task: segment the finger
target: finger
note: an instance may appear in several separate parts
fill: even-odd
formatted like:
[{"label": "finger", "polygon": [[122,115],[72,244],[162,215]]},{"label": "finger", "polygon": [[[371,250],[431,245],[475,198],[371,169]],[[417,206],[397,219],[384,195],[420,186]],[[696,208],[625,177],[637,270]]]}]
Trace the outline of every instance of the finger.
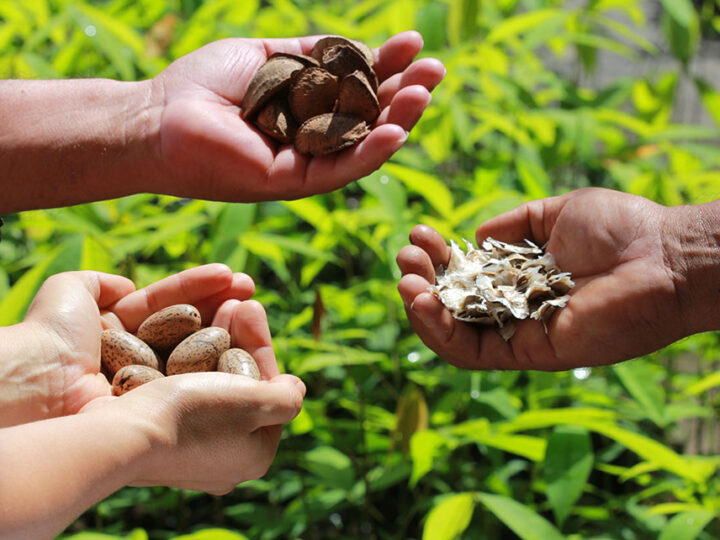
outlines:
[{"label": "finger", "polygon": [[[395,151],[400,148],[407,138],[407,134],[402,127],[392,124],[387,124],[374,128],[365,139],[355,146],[337,154],[312,158],[307,162],[307,166],[302,175],[298,175],[298,161],[288,159],[282,168],[279,163],[272,170],[266,185],[272,186],[275,192],[282,192],[285,198],[297,198],[313,194],[329,192],[344,186],[350,182],[368,175],[377,169],[390,158]],[[304,179],[298,183],[298,177]],[[282,189],[276,188],[283,185]]]},{"label": "finger", "polygon": [[450,257],[451,249],[447,244],[442,236],[434,229],[426,225],[417,225],[410,231],[410,240],[412,244],[424,250],[430,257],[433,268],[440,266],[447,267]]},{"label": "finger", "polygon": [[280,373],[279,369],[277,364],[266,314],[264,308],[258,301],[249,300],[234,305],[230,326],[230,330],[233,346],[246,350],[255,359],[263,379],[271,379]]},{"label": "finger", "polygon": [[247,274],[241,273],[234,273],[229,287],[209,297],[196,302],[194,304],[200,312],[202,321],[208,321],[212,320],[216,312],[221,305],[228,300],[232,299],[241,300],[246,300],[251,298],[255,291],[255,285],[252,279]]},{"label": "finger", "polygon": [[430,258],[426,251],[416,246],[404,246],[398,254],[396,261],[403,275],[410,274],[414,274],[419,276],[426,280],[430,284],[435,282],[435,271]]},{"label": "finger", "polygon": [[400,90],[394,97],[390,105],[384,109],[378,117],[375,125],[394,124],[400,126],[406,131],[410,131],[416,124],[431,101],[430,93],[422,86],[415,85]]},{"label": "finger", "polygon": [[389,105],[394,96],[402,89],[410,86],[419,85],[431,91],[439,84],[446,74],[446,69],[440,61],[432,58],[424,58],[416,61],[411,64],[401,73],[396,73],[383,82],[378,89],[377,96],[382,110]]},{"label": "finger", "polygon": [[509,344],[505,342],[495,329],[490,328],[455,320],[450,313],[435,296],[427,292],[422,292],[416,296],[412,303],[411,308],[426,329],[426,337],[437,346],[436,352],[446,361],[458,367],[465,369],[516,369],[516,364]]},{"label": "finger", "polygon": [[244,398],[251,416],[251,425],[254,430],[264,427],[288,423],[294,419],[302,408],[303,396],[300,390],[296,384],[284,379],[270,382],[264,381],[257,383],[252,392]]},{"label": "finger", "polygon": [[202,301],[213,295],[230,287],[233,281],[233,273],[226,265],[215,263],[189,269],[163,279],[142,289],[136,291],[119,300],[111,309],[123,323],[127,331],[134,332],[143,320],[160,309],[172,305],[182,303],[194,304]]},{"label": "finger", "polygon": [[407,68],[415,57],[421,50],[423,46],[423,40],[420,34],[415,31],[406,31],[391,37],[384,44],[374,51],[375,55],[376,61],[373,67],[378,77],[379,81],[383,81],[394,74],[401,72]]},{"label": "finger", "polygon": [[522,242],[525,238],[539,245],[545,244],[549,239],[554,224],[566,201],[565,197],[559,196],[527,202],[510,211],[491,219],[479,226],[476,232],[476,239],[479,245],[489,236],[498,240],[511,243]]},{"label": "finger", "polygon": [[211,326],[222,328],[230,332],[232,318],[235,309],[241,302],[238,300],[230,299],[221,304],[216,311],[212,319]]}]

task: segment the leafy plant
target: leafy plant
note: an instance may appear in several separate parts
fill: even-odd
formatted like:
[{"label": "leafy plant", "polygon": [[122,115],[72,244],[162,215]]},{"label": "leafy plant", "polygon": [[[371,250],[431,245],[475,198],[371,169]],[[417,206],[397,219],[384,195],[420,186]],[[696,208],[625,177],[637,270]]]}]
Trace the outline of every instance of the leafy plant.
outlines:
[{"label": "leafy plant", "polygon": [[[394,260],[414,223],[429,223],[449,239],[472,238],[477,224],[524,201],[587,186],[605,186],[645,196],[664,204],[699,203],[717,197],[720,187],[718,91],[690,68],[703,34],[712,36],[717,16],[712,2],[662,1],[665,42],[657,46],[641,36],[646,17],[640,0],[569,2],[554,0],[376,0],[292,1],[166,0],[71,2],[60,0],[7,1],[0,3],[0,73],[7,77],[109,77],[129,80],[153,76],[173,59],[218,37],[337,33],[376,45],[394,32],[414,28],[425,36],[425,54],[441,58],[449,72],[407,145],[383,169],[335,193],[289,202],[226,204],[143,195],[80,206],[8,216],[0,251],[0,322],[18,322],[45,276],[68,269],[95,269],[125,274],[140,286],[187,267],[213,261],[250,274],[257,281],[257,298],[266,306],[281,368],[303,377],[310,389],[304,410],[287,430],[274,465],[265,478],[244,484],[224,498],[165,488],[126,488],[93,507],[66,531],[66,538],[205,538],[223,528],[227,538],[499,538],[513,534],[521,538],[711,538],[720,534],[719,451],[711,442],[717,427],[716,364],[720,344],[714,332],[689,338],[653,355],[617,366],[560,373],[462,372],[437,359],[410,330],[395,288],[399,273]],[[599,89],[586,85],[603,52],[619,62],[637,63],[646,55],[670,55],[676,64],[669,70],[618,79]],[[716,127],[679,124],[674,120],[679,85],[683,82],[694,84]],[[549,67],[560,62],[570,66],[564,75]]]}]

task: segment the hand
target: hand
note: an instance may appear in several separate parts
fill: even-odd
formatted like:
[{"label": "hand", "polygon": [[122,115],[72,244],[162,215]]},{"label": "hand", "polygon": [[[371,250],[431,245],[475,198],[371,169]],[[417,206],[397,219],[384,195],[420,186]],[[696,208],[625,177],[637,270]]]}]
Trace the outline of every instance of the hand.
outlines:
[{"label": "hand", "polygon": [[[0,425],[8,425],[76,413],[93,399],[110,394],[110,384],[100,372],[100,338],[102,329],[112,327],[134,332],[145,318],[161,308],[178,303],[191,303],[199,309],[204,324],[212,323],[230,329],[233,324],[263,324],[263,318],[256,317],[247,322],[240,321],[240,313],[259,308],[253,303],[239,302],[252,296],[254,289],[253,281],[245,274],[233,274],[229,268],[220,264],[211,264],[184,271],[136,291],[133,283],[124,277],[96,272],[67,272],[50,277],[41,287],[29,308],[23,323],[2,330],[18,332],[16,339],[28,347],[40,350],[43,354],[23,355],[13,369],[19,373],[28,373],[24,380],[4,381],[19,389],[14,404],[1,399]],[[261,371],[268,379],[278,373],[277,367],[263,347],[270,346],[269,331],[257,354]],[[32,360],[35,364],[29,369],[20,363]],[[14,361],[6,356],[5,363]]]},{"label": "hand", "polygon": [[480,226],[476,234],[478,244],[488,236],[507,242],[520,242],[526,238],[541,246],[545,244],[561,269],[570,272],[575,283],[569,303],[554,314],[545,333],[540,322],[529,320],[519,321],[515,335],[506,343],[493,328],[457,321],[427,289],[434,280],[434,268],[448,263],[449,248],[437,232],[426,226],[416,226],[410,234],[411,245],[403,248],[396,259],[404,275],[398,285],[411,324],[426,345],[447,361],[459,367],[474,369],[522,369],[557,370],[613,363],[649,353],[699,329],[691,327],[681,292],[685,288],[681,262],[675,241],[688,235],[679,216],[680,210],[666,208],[642,198],[614,191],[589,188],[550,198],[529,202]]},{"label": "hand", "polygon": [[308,53],[320,36],[286,39],[227,39],[212,43],[177,60],[153,80],[153,102],[159,105],[159,141],[160,173],[155,177],[167,180],[167,184],[151,188],[175,195],[229,201],[247,201],[291,199],[334,190],[377,169],[400,147],[430,101],[430,92],[442,79],[446,70],[438,60],[424,59],[411,63],[422,47],[422,39],[417,32],[405,32],[391,38],[375,51],[376,61],[375,67],[380,83],[378,95],[382,112],[368,137],[355,147],[330,156],[312,157],[300,154],[290,146],[279,146],[242,119],[239,106],[246,90],[256,71],[273,52]]}]

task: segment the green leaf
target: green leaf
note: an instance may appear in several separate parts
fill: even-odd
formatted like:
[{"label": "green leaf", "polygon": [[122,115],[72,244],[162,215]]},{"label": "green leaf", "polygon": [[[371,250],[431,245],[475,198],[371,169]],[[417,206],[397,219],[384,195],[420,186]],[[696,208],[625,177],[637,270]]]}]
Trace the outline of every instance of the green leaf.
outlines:
[{"label": "green leaf", "polygon": [[474,495],[470,493],[459,493],[445,498],[429,512],[423,531],[422,540],[453,540],[459,537],[466,529],[470,523],[475,506]]},{"label": "green leaf", "polygon": [[442,216],[446,219],[451,219],[454,206],[452,194],[446,185],[436,177],[426,173],[401,165],[388,163],[384,166],[383,170],[402,181],[409,189],[418,193],[424,197],[427,202]]},{"label": "green leaf", "polygon": [[226,262],[239,247],[239,239],[242,234],[247,231],[254,221],[256,210],[256,205],[238,204],[226,204],[220,214],[218,220],[216,232],[212,239],[212,244],[210,254],[210,260],[218,262]]},{"label": "green leaf", "polygon": [[529,147],[523,147],[516,153],[516,166],[519,178],[524,190],[531,199],[537,199],[549,197],[551,188],[551,182],[548,176],[537,152],[533,149]]},{"label": "green leaf", "polygon": [[684,28],[690,28],[697,16],[695,10],[695,9],[690,0],[659,0],[668,15],[679,25]]},{"label": "green leaf", "polygon": [[79,270],[91,270],[109,273],[117,272],[112,255],[108,248],[92,235],[85,235],[83,242],[82,253],[81,259],[79,265]]},{"label": "green leaf", "polygon": [[716,372],[706,376],[687,387],[684,392],[690,395],[698,395],[716,386],[720,386],[720,372]]},{"label": "green leaf", "polygon": [[716,517],[716,513],[706,510],[696,510],[679,514],[673,517],[663,529],[658,540],[694,540],[712,520]]},{"label": "green leaf", "polygon": [[698,77],[695,77],[694,81],[706,111],[713,119],[716,125],[720,126],[720,93],[704,80]]},{"label": "green leaf", "polygon": [[594,457],[592,452],[590,438],[586,430],[572,427],[557,427],[549,438],[546,450],[543,471],[546,484],[546,492],[558,524],[562,525],[569,515],[572,508],[579,498],[587,481],[593,466]]},{"label": "green leaf", "polygon": [[654,372],[645,360],[634,360],[627,362],[623,362],[612,367],[614,373],[619,378],[623,385],[636,401],[642,410],[656,425],[663,427],[667,424],[664,408],[665,396],[662,387],[657,383]]},{"label": "green leaf", "polygon": [[563,535],[549,522],[530,508],[508,497],[483,493],[479,493],[477,497],[490,511],[518,536],[523,540],[563,540]]},{"label": "green leaf", "polygon": [[355,475],[350,458],[335,448],[328,446],[319,446],[305,453],[301,459],[301,464],[304,468],[318,477],[323,484],[332,487],[348,490],[352,487]]},{"label": "green leaf", "polygon": [[248,540],[248,537],[242,534],[225,529],[215,528],[210,528],[197,531],[190,534],[186,534],[172,537],[173,540]]},{"label": "green leaf", "polygon": [[564,18],[569,16],[569,12],[559,9],[542,9],[528,12],[513,16],[504,20],[493,27],[492,31],[488,35],[486,40],[489,44],[504,42],[511,38],[544,24],[551,19],[560,17]]},{"label": "green leaf", "polygon": [[409,483],[413,488],[421,478],[427,473],[432,470],[435,460],[442,455],[448,444],[447,438],[432,430],[421,430],[413,433],[410,443],[410,456],[412,460],[412,472]]}]

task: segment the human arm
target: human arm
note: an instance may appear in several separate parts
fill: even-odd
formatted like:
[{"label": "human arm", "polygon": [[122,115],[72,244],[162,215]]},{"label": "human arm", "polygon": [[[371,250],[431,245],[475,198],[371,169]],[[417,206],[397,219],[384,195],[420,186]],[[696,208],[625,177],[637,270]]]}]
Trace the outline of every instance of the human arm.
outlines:
[{"label": "human arm", "polygon": [[442,358],[457,366],[472,369],[524,369],[557,370],[614,363],[649,353],[690,334],[720,328],[720,266],[717,262],[720,254],[720,201],[694,206],[663,207],[643,198],[608,190],[589,188],[550,198],[529,202],[480,226],[475,236],[479,242],[488,236],[507,242],[519,242],[526,238],[546,247],[562,270],[571,272],[575,285],[568,304],[553,315],[546,334],[540,322],[529,320],[519,321],[514,336],[507,343],[491,328],[456,321],[427,288],[434,280],[434,267],[448,262],[449,248],[437,232],[426,226],[417,226],[411,233],[411,246],[404,247],[397,257],[403,276],[398,285],[411,324],[422,340]]},{"label": "human arm", "polygon": [[[45,407],[45,419],[0,429],[0,538],[52,538],[88,507],[125,485],[161,485],[223,493],[243,481],[263,475],[272,461],[280,439],[282,424],[291,420],[300,409],[305,389],[298,377],[279,374],[265,312],[259,302],[237,298],[253,294],[249,277],[232,273],[222,265],[209,265],[181,272],[137,292],[125,278],[93,272],[73,272],[59,275],[45,284],[33,303],[31,319],[41,332],[46,324],[74,355],[55,358],[40,370],[49,378],[36,386],[52,392],[28,393],[39,410]],[[95,352],[97,336],[103,326],[135,330],[144,317],[156,309],[177,302],[193,301],[207,322],[228,329],[234,346],[245,349],[255,358],[264,381],[223,373],[192,373],[155,380],[120,397],[111,396],[108,382],[99,374],[99,349]],[[14,405],[1,391],[0,411]],[[65,403],[63,407],[48,404]]]},{"label": "human arm", "polygon": [[215,494],[225,494],[239,483],[264,475],[273,459],[280,439],[280,425],[290,421],[300,410],[304,389],[298,378],[281,374],[270,381],[257,381],[243,376],[220,373],[198,373],[175,376],[153,381],[118,398],[110,398],[78,414],[0,429],[0,538],[53,538],[86,509],[125,485],[158,485],[200,490]]},{"label": "human arm", "polygon": [[393,37],[375,51],[378,76],[381,82],[378,92],[382,112],[369,136],[355,147],[334,155],[313,158],[297,153],[291,146],[278,146],[242,119],[239,105],[254,74],[272,52],[308,53],[320,36],[286,39],[228,39],[214,42],[178,59],[150,81],[124,82],[97,79],[56,81],[0,81],[0,166],[0,214],[35,208],[62,206],[146,192],[237,202],[294,198],[334,190],[379,168],[401,145],[431,99],[429,93],[445,74],[444,66],[432,58],[411,62],[422,47],[422,39],[417,32],[406,32]]}]

